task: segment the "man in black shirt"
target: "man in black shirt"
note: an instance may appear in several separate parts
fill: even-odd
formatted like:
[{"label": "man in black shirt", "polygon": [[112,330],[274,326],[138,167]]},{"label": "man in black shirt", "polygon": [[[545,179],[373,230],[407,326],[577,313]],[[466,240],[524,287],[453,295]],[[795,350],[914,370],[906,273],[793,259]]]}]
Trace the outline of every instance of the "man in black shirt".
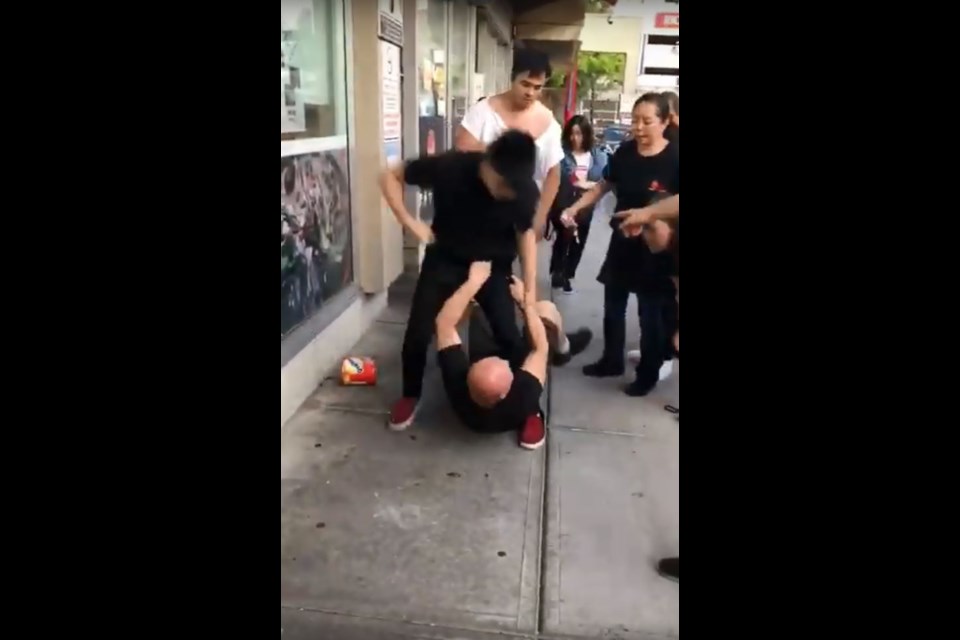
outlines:
[{"label": "man in black shirt", "polygon": [[518,430],[520,446],[529,449],[539,448],[545,442],[545,432],[539,404],[545,381],[550,348],[546,329],[536,305],[526,304],[524,288],[519,280],[514,279],[511,288],[512,298],[522,307],[530,345],[520,366],[514,370],[509,362],[499,357],[500,347],[476,312],[470,321],[469,354],[464,349],[456,328],[471,301],[491,278],[491,262],[475,262],[470,265],[467,279],[445,303],[436,318],[437,352],[446,392],[457,415],[472,430],[491,433]]},{"label": "man in black shirt", "polygon": [[[532,230],[534,213],[539,193],[533,175],[536,157],[536,144],[528,134],[509,130],[482,152],[453,152],[417,159],[384,173],[381,181],[384,197],[400,223],[428,245],[413,300],[403,346],[403,396],[391,407],[390,428],[401,431],[412,423],[421,393],[427,354],[437,314],[444,302],[466,280],[470,264],[476,261],[489,261],[494,276],[476,291],[475,299],[483,310],[502,354],[516,367],[527,353],[517,325],[509,285],[512,264],[519,253],[522,264],[536,264],[536,238]],[[431,227],[410,215],[403,202],[403,183],[433,190],[434,218]],[[527,282],[527,303],[535,303],[535,269],[524,269],[533,273],[533,282]]]}]

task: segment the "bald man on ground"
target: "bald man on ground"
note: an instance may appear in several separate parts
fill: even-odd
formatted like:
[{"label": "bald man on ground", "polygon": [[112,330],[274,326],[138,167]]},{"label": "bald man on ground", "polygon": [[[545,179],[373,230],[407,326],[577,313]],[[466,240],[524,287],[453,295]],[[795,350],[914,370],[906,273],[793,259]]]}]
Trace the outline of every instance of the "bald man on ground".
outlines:
[{"label": "bald man on ground", "polygon": [[529,347],[518,368],[512,368],[501,345],[497,344],[482,312],[475,308],[470,318],[469,353],[464,348],[456,327],[470,310],[471,301],[490,276],[490,262],[473,262],[467,280],[445,303],[436,320],[437,352],[445,389],[454,410],[467,427],[475,431],[488,433],[518,431],[520,447],[535,450],[544,444],[545,434],[540,403],[552,349],[554,364],[563,364],[586,347],[593,335],[586,329],[568,335],[563,333],[562,322],[555,306],[548,302],[528,303],[522,281],[512,277],[510,287],[512,296],[522,311]]}]

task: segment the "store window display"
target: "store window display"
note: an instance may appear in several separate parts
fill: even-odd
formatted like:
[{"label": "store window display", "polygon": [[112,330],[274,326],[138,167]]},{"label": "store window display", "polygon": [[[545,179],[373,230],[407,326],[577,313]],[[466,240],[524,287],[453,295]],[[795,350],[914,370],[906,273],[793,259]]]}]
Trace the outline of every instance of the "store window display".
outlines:
[{"label": "store window display", "polygon": [[343,0],[281,0],[281,339],[320,310],[328,300],[353,282],[353,266],[346,106],[346,74]]}]

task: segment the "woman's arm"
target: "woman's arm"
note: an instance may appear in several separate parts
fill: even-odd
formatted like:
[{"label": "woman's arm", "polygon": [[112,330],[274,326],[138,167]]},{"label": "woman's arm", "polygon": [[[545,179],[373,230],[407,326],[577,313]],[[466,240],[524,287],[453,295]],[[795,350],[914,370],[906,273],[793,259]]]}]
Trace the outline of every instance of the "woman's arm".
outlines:
[{"label": "woman's arm", "polygon": [[619,179],[620,179],[616,154],[602,170],[601,179],[580,197],[576,203],[564,211],[561,215],[561,222],[568,227],[576,226],[576,217],[582,210],[595,205],[604,195],[613,189]]},{"label": "woman's arm", "polygon": [[590,189],[583,194],[572,206],[564,210],[561,215],[561,221],[566,227],[576,226],[576,218],[582,210],[595,205],[606,193],[612,189],[613,184],[606,180],[601,180]]},{"label": "woman's arm", "polygon": [[679,194],[676,195],[666,198],[646,207],[618,212],[614,216],[621,220],[621,229],[626,233],[638,230],[643,226],[658,220],[665,221],[679,219]]}]

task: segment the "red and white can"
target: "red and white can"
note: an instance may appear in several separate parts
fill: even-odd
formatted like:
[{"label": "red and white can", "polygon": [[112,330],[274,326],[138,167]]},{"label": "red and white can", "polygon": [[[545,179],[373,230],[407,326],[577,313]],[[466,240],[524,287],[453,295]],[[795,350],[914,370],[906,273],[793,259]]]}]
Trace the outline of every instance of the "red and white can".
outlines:
[{"label": "red and white can", "polygon": [[345,358],[342,363],[341,370],[341,383],[344,385],[375,385],[377,381],[377,370],[375,361],[371,358],[354,356]]}]

